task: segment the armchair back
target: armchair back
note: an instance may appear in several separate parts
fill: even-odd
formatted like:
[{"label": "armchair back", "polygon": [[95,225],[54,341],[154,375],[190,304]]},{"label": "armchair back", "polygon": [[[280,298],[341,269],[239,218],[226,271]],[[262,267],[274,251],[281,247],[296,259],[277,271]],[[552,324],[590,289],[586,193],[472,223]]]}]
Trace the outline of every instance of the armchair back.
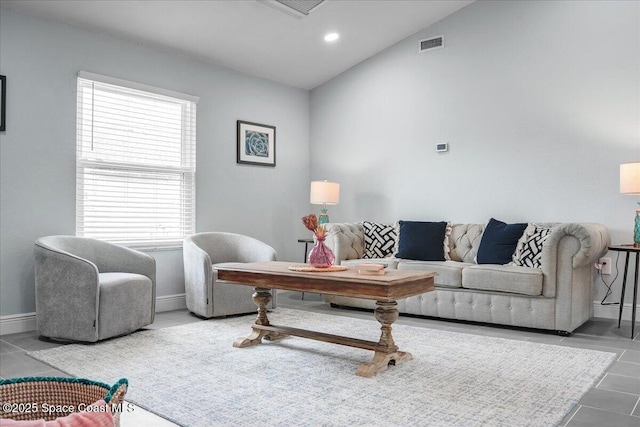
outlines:
[{"label": "armchair back", "polygon": [[225,232],[203,232],[187,237],[186,240],[192,242],[201,249],[206,252],[210,259],[212,264],[228,262],[243,262],[274,261],[276,256],[275,250],[267,244],[249,236]]}]

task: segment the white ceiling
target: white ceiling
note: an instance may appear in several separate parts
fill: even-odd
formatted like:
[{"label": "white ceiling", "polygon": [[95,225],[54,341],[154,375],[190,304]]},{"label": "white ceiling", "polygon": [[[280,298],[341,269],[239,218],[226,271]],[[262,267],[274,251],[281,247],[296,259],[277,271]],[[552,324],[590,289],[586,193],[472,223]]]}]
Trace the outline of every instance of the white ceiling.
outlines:
[{"label": "white ceiling", "polygon": [[[304,18],[297,18],[269,5],[267,1],[245,0],[84,0],[1,0],[2,6],[31,15],[51,19],[87,29],[117,36],[174,51],[195,58],[299,88],[312,89],[366,59],[471,3],[474,0],[327,0]],[[331,45],[322,40],[327,32],[338,32],[341,38]]]}]

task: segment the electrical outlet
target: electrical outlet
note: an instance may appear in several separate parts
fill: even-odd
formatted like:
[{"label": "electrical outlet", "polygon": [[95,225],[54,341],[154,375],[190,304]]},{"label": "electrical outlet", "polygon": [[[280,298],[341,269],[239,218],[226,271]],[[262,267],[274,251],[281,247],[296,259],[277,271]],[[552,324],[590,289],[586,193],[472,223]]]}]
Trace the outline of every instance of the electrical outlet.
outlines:
[{"label": "electrical outlet", "polygon": [[603,257],[604,258],[600,258],[599,263],[602,264],[601,274],[604,275],[610,275],[612,270],[611,269],[611,258],[607,258]]}]

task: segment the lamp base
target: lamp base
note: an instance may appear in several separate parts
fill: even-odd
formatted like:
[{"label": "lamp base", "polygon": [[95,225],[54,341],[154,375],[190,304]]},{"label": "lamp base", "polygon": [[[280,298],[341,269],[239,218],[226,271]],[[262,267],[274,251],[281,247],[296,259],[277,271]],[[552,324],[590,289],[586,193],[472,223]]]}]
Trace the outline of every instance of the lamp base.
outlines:
[{"label": "lamp base", "polygon": [[318,224],[324,224],[329,223],[329,218],[327,213],[321,213],[318,217]]},{"label": "lamp base", "polygon": [[321,210],[321,212],[319,216],[318,217],[318,224],[324,224],[329,223],[328,211],[326,207],[326,205],[324,205],[324,206]]}]

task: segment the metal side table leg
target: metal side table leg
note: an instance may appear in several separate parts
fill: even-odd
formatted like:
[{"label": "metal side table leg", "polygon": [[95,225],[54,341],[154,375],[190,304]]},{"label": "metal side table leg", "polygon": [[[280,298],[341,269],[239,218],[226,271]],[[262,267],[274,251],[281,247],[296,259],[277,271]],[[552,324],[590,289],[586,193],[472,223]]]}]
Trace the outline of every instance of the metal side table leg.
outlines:
[{"label": "metal side table leg", "polygon": [[637,300],[638,288],[638,284],[640,265],[639,266],[640,256],[640,252],[636,252],[635,267],[635,276],[632,309],[632,317],[631,334],[631,338],[634,339],[634,334],[636,319]]},{"label": "metal side table leg", "polygon": [[623,312],[624,302],[624,298],[626,287],[627,278],[629,261],[630,256],[630,252],[627,252],[626,254],[624,271],[621,292],[620,297],[619,310],[619,314],[618,329],[621,325],[621,320]]},{"label": "metal side table leg", "polygon": [[[303,262],[307,264],[308,258],[307,260],[308,254],[308,247],[309,243],[314,243],[313,239],[298,239],[299,244],[300,243],[304,243],[305,244],[303,258]],[[301,292],[301,299],[304,300],[304,292]]]}]

